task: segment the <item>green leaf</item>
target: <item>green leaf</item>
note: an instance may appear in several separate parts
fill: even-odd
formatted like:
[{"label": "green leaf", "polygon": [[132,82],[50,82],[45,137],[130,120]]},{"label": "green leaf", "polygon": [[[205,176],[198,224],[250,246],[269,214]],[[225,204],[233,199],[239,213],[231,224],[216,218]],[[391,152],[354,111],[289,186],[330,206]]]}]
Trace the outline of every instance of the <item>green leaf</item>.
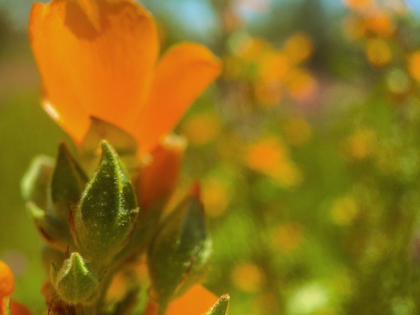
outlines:
[{"label": "green leaf", "polygon": [[201,279],[211,251],[211,242],[207,234],[203,206],[199,199],[198,189],[196,187],[162,223],[150,245],[148,256],[149,271],[154,289],[157,293],[160,306],[160,312],[164,312],[171,299],[182,294]]},{"label": "green leaf", "polygon": [[72,155],[66,144],[63,142],[60,143],[54,171],[52,176],[51,185],[51,196],[55,211],[58,217],[62,218],[63,220],[67,221],[69,216],[69,209],[74,208],[79,201],[82,193],[88,181],[87,176]]},{"label": "green leaf", "polygon": [[38,156],[32,161],[28,170],[25,174],[21,182],[21,189],[22,195],[25,201],[31,202],[41,209],[46,211],[48,202],[47,201],[47,193],[48,187],[52,174],[54,165],[54,161],[52,158],[45,156]]},{"label": "green leaf", "polygon": [[204,315],[226,315],[228,310],[230,300],[230,296],[226,294],[226,295],[221,296],[214,306]]},{"label": "green leaf", "polygon": [[123,248],[132,232],[138,211],[135,194],[130,179],[122,165],[118,156],[114,149],[106,141],[102,141],[102,157],[100,165],[97,171],[83,193],[81,201],[74,214],[74,229],[78,244],[79,244],[83,254],[91,260],[96,262],[100,261],[104,264]]},{"label": "green leaf", "polygon": [[99,281],[91,269],[89,262],[83,259],[80,254],[75,252],[71,254],[70,258],[66,259],[56,276],[55,287],[58,295],[60,299],[69,304],[73,305],[81,303],[86,304],[91,304],[96,301],[99,296]]}]

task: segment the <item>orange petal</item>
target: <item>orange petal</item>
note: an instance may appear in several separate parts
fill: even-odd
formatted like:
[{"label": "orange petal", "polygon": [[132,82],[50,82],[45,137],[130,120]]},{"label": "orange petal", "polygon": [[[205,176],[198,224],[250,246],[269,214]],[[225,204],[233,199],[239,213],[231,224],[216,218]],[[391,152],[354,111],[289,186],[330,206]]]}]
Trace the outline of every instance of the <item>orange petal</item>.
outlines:
[{"label": "orange petal", "polygon": [[2,261],[0,261],[0,300],[1,300],[5,297],[10,296],[14,291],[15,287],[14,280],[14,276],[12,271],[8,265]]},{"label": "orange petal", "polygon": [[206,88],[214,81],[221,71],[221,62],[208,49],[201,45],[189,43],[181,43],[170,49],[163,57],[157,67],[155,76],[152,85],[151,93],[148,101],[141,111],[139,116],[133,133],[137,138],[140,148],[140,153],[144,154],[149,152],[157,145],[164,135],[171,131],[187,109]]},{"label": "orange petal", "polygon": [[173,301],[170,305],[166,315],[200,315],[204,314],[211,309],[211,308],[218,300],[216,296],[210,292],[200,285],[195,285],[184,295],[180,298]]},{"label": "orange petal", "polygon": [[126,130],[127,124],[133,123],[140,105],[144,103],[150,85],[159,47],[156,25],[150,13],[132,0],[79,0],[75,1],[65,0],[52,0],[47,6],[36,2],[32,9],[30,21],[30,35],[33,52],[43,81],[47,110],[53,117],[75,140],[80,142],[88,128],[90,114]]},{"label": "orange petal", "polygon": [[99,9],[98,5],[96,1],[88,0],[77,0],[80,6],[88,18],[91,23],[99,33],[101,26]]},{"label": "orange petal", "polygon": [[186,142],[184,138],[172,136],[168,136],[163,143],[154,150],[151,155],[153,159],[151,163],[143,168],[140,174],[138,184],[138,188],[140,199],[140,207],[141,211],[151,209],[155,205],[165,201],[173,191],[176,186],[178,178],[181,160],[184,151],[186,146]]}]

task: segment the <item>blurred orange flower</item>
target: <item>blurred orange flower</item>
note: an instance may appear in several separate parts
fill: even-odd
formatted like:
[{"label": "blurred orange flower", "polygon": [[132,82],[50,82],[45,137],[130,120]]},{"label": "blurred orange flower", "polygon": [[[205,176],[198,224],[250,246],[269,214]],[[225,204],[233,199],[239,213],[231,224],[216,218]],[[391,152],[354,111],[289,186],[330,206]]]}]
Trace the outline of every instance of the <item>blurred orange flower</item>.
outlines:
[{"label": "blurred orange flower", "polygon": [[[7,264],[0,260],[0,315],[6,314],[7,302],[7,298],[11,296],[15,289],[14,276],[12,271]],[[10,305],[11,315],[29,315],[31,314],[28,309],[24,306],[12,300]]]},{"label": "blurred orange flower", "polygon": [[[185,294],[181,298],[176,299],[170,304],[168,309],[165,315],[198,315],[206,313],[217,301],[217,297],[213,294],[200,285],[195,285]],[[156,315],[158,311],[158,307],[157,304],[149,303],[148,307],[144,315]]]},{"label": "blurred orange flower", "polygon": [[362,160],[370,156],[375,150],[377,146],[377,136],[375,132],[369,129],[365,128],[357,129],[356,132],[348,137],[344,142],[345,147],[346,151],[351,159],[356,160]]},{"label": "blurred orange flower", "polygon": [[185,123],[182,128],[183,131],[191,144],[198,146],[206,145],[217,137],[220,132],[221,128],[221,122],[217,115],[210,113],[202,113],[194,116],[189,119]]},{"label": "blurred orange flower", "polygon": [[286,223],[279,226],[277,228],[274,232],[273,239],[273,245],[278,249],[285,253],[288,253],[293,251],[299,247],[303,241],[304,237],[300,227],[295,223],[289,222],[291,223]]},{"label": "blurred orange flower", "polygon": [[365,12],[367,11],[376,5],[375,0],[343,0],[344,3],[349,9]]},{"label": "blurred orange flower", "polygon": [[250,168],[267,176],[272,179],[274,183],[282,187],[287,188],[295,187],[301,183],[302,179],[302,175],[300,171],[290,159],[288,147],[278,138],[271,136],[262,139],[248,146],[244,159],[245,164]]},{"label": "blurred orange flower", "polygon": [[234,285],[241,290],[247,292],[258,292],[261,288],[264,276],[263,271],[256,265],[252,263],[244,263],[234,267],[231,274],[231,279]]},{"label": "blurred orange flower", "polygon": [[313,43],[309,36],[303,33],[296,33],[291,36],[286,42],[284,46],[284,49],[291,63],[295,64],[299,64],[309,59],[313,53],[314,49]]},{"label": "blurred orange flower", "polygon": [[82,140],[90,125],[89,116],[95,116],[128,132],[137,139],[141,154],[150,152],[175,125],[186,110],[191,104],[221,72],[221,63],[208,49],[200,45],[191,43],[183,43],[173,46],[158,62],[159,44],[157,26],[151,14],[133,0],[53,0],[48,4],[35,3],[32,8],[29,29],[32,49],[43,81],[44,94],[43,107],[78,143]]},{"label": "blurred orange flower", "polygon": [[420,50],[417,51],[412,53],[408,58],[408,69],[411,75],[415,80],[420,82]]},{"label": "blurred orange flower", "polygon": [[390,17],[390,16],[383,12],[379,11],[370,17],[366,19],[366,25],[367,29],[371,31],[373,33],[379,36],[385,37],[389,37],[393,35],[395,32],[396,28],[393,21]]}]

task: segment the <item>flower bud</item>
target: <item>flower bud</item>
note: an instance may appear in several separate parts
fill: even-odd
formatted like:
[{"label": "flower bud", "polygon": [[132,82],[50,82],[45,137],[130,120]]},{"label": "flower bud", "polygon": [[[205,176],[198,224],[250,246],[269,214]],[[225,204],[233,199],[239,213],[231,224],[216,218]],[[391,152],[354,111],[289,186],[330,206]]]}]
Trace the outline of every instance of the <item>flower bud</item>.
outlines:
[{"label": "flower bud", "polygon": [[46,212],[47,204],[47,193],[48,187],[52,174],[54,165],[54,161],[52,158],[45,156],[38,156],[32,161],[30,166],[28,170],[25,174],[21,182],[21,187],[22,195],[25,201],[29,202],[33,202],[38,207]]},{"label": "flower bud", "polygon": [[74,215],[74,233],[81,250],[84,255],[93,261],[105,264],[118,252],[121,250],[127,241],[133,229],[138,210],[135,196],[131,182],[115,150],[106,141],[102,141],[102,155],[101,162],[98,169],[84,191],[79,205],[76,209]]},{"label": "flower bud", "polygon": [[87,183],[88,179],[84,172],[72,155],[66,144],[64,142],[60,143],[55,166],[51,181],[51,197],[54,207],[56,216],[67,222],[69,215],[69,209],[76,206]]},{"label": "flower bud", "polygon": [[60,299],[69,304],[73,305],[81,303],[84,304],[90,304],[97,300],[99,293],[99,282],[97,278],[91,270],[88,262],[82,258],[82,256],[78,253],[72,253],[70,257],[64,261],[63,265],[55,276],[55,288]]},{"label": "flower bud", "polygon": [[195,186],[190,193],[164,221],[159,228],[150,245],[148,256],[149,270],[154,290],[156,291],[161,313],[165,310],[170,300],[182,294],[198,281],[202,276],[211,251],[211,243],[206,230],[203,206],[199,199],[198,186]]},{"label": "flower bud", "polygon": [[212,307],[210,311],[205,314],[206,315],[226,315],[228,310],[230,299],[229,295],[226,294],[219,298],[219,299],[216,304]]},{"label": "flower bud", "polygon": [[67,222],[65,222],[53,216],[48,214],[43,210],[39,208],[35,203],[31,202],[27,202],[26,206],[30,215],[34,221],[35,224],[39,232],[44,239],[46,243],[60,251],[63,252],[69,247],[74,249],[74,244],[72,236],[68,228]]},{"label": "flower bud", "polygon": [[151,161],[143,167],[136,183],[137,195],[139,196],[140,212],[137,218],[136,228],[130,240],[130,242],[124,249],[119,258],[129,257],[135,254],[139,255],[146,250],[151,237],[155,232],[161,217],[165,205],[176,186],[180,165],[186,142],[184,138],[175,136],[168,136],[164,141],[164,143],[155,149],[148,158]]}]

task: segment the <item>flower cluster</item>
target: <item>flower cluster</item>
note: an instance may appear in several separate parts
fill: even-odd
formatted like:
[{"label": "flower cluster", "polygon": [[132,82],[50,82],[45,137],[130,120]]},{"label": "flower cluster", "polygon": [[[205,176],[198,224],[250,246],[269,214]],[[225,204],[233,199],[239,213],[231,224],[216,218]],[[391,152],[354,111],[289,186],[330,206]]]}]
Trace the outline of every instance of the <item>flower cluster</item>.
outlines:
[{"label": "flower cluster", "polygon": [[138,305],[144,315],[204,314],[225,314],[229,297],[224,296],[219,300],[200,285],[211,251],[211,241],[206,230],[204,207],[201,200],[199,183],[195,185],[180,201],[168,202],[176,189],[180,163],[186,144],[184,139],[168,134],[189,106],[220,73],[221,63],[206,47],[191,43],[182,43],[170,48],[158,61],[159,45],[156,23],[150,13],[132,0],[53,0],[48,4],[34,3],[30,20],[30,41],[43,83],[43,108],[73,139],[77,147],[76,156],[65,142],[60,144],[56,158],[41,156],[36,158],[22,181],[22,193],[35,224],[45,242],[42,256],[48,275],[42,289],[50,314],[125,314]]}]

